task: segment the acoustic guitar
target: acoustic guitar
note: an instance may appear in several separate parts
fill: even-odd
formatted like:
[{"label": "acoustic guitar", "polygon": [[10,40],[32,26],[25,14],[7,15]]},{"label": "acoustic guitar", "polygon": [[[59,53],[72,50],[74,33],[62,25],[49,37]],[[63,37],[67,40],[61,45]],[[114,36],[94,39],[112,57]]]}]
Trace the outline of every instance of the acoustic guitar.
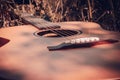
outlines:
[{"label": "acoustic guitar", "polygon": [[82,22],[74,21],[66,22],[52,23],[31,15],[27,15],[22,17],[27,23],[31,23],[28,25],[24,25],[15,27],[3,28],[0,29],[0,45],[1,43],[0,50],[0,80],[54,80],[119,80],[120,78],[120,34],[119,32],[109,31],[102,29],[100,25],[96,23],[90,22]]}]

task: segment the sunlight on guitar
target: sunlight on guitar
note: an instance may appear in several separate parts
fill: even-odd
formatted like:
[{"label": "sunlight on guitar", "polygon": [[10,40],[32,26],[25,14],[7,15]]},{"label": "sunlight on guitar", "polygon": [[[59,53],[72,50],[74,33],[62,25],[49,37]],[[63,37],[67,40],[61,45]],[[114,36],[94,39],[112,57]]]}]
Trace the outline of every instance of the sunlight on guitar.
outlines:
[{"label": "sunlight on guitar", "polygon": [[75,22],[70,22],[52,23],[31,15],[27,15],[22,17],[26,22],[32,24],[30,25],[26,25],[14,27],[5,28],[1,28],[0,31],[0,37],[6,39],[11,40],[8,42],[0,47],[0,77],[5,79],[8,80],[117,80],[120,76],[120,44],[119,39],[120,41],[120,36],[119,32],[115,32],[111,31],[103,30],[99,24],[91,22],[81,22],[73,21]]}]

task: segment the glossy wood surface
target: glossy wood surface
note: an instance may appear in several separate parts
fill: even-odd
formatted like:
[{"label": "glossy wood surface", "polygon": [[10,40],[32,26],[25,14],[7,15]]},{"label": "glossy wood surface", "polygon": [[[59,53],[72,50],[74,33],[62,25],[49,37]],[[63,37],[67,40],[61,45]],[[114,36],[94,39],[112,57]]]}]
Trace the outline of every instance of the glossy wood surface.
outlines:
[{"label": "glossy wood surface", "polygon": [[[63,23],[59,23],[63,29],[77,29],[82,31],[83,33],[80,35],[72,36],[65,38],[48,38],[36,36],[35,37],[34,32],[38,31],[38,29],[31,25],[25,25],[16,27],[4,28],[0,29],[0,37],[5,38],[10,40],[8,43],[1,47],[0,48],[0,76],[4,77],[11,78],[14,80],[103,80],[115,78],[120,78],[120,42],[113,43],[107,44],[97,45],[87,48],[78,48],[61,50],[53,51],[49,51],[46,46],[55,45],[56,45],[68,39],[73,39],[83,37],[87,37],[96,36],[101,38],[102,39],[111,39],[120,40],[120,34],[116,32],[112,32],[104,30],[97,24],[96,23],[82,22],[61,22]],[[6,72],[7,74],[4,73]]]}]

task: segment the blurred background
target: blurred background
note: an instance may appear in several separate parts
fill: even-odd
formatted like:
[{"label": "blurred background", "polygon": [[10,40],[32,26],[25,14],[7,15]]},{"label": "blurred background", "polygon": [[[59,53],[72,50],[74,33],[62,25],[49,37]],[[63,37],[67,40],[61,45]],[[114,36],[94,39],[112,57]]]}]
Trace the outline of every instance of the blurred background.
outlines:
[{"label": "blurred background", "polygon": [[9,27],[13,26],[24,25],[24,23],[20,17],[22,13],[26,13],[32,14],[35,16],[39,16],[39,17],[52,22],[56,22],[73,21],[77,21],[94,22],[99,23],[102,27],[103,28],[109,30],[116,31],[120,31],[120,11],[120,0],[0,0],[0,27]]}]

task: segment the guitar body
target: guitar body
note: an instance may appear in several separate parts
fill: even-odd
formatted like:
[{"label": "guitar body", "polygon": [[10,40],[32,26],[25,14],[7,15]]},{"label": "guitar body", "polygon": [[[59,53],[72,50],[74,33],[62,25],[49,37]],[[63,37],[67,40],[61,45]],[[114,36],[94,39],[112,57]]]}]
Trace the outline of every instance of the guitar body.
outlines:
[{"label": "guitar body", "polygon": [[[7,80],[103,80],[107,79],[120,78],[120,41],[119,43],[120,38],[120,34],[116,32],[108,31],[102,29],[99,25],[95,23],[85,22],[63,22],[58,24],[63,28],[61,29],[80,30],[83,32],[79,35],[77,35],[66,37],[58,37],[60,38],[54,37],[49,37],[37,36],[33,34],[38,31],[40,31],[38,29],[31,25],[25,25],[16,27],[4,28],[0,29],[0,37],[10,40],[10,41],[1,47],[0,48],[0,76],[9,78],[11,78]],[[81,47],[66,49],[51,51],[49,51],[47,47],[57,45],[63,42],[67,39],[72,39],[84,37],[92,37],[95,36],[99,37],[103,39],[109,39],[118,40],[118,42],[112,43],[107,43],[99,45],[95,45],[90,47]],[[9,73],[5,74],[4,72],[2,75],[3,70],[4,71]]]}]

